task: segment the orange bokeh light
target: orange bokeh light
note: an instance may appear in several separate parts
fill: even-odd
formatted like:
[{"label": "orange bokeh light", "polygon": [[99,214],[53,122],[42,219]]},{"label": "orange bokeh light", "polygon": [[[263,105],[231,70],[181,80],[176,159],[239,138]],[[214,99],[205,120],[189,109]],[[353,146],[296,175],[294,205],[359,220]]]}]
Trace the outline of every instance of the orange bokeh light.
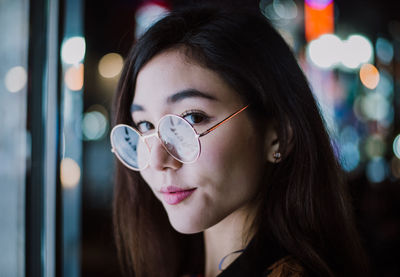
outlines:
[{"label": "orange bokeh light", "polygon": [[372,90],[373,89],[375,89],[379,82],[380,76],[378,69],[375,66],[371,64],[364,64],[361,68],[359,73],[360,79],[363,85],[368,88]]},{"label": "orange bokeh light", "polygon": [[305,21],[305,32],[306,40],[309,41],[313,40],[324,34],[330,33],[334,33],[334,5],[333,1],[324,7],[320,8],[312,6],[305,1],[304,7]]},{"label": "orange bokeh light", "polygon": [[72,66],[66,71],[65,76],[65,82],[67,86],[70,90],[77,91],[82,89],[83,88],[84,78],[84,66],[82,63],[77,66]]}]

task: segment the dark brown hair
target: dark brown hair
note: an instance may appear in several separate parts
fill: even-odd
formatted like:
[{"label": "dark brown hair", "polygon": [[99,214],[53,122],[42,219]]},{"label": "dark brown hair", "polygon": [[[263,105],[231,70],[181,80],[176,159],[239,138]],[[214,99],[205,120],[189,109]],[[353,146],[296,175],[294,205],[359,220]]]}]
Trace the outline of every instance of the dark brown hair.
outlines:
[{"label": "dark brown hair", "polygon": [[[133,124],[129,110],[134,95],[136,78],[139,71],[150,59],[164,51],[173,48],[184,49],[188,58],[212,70],[240,94],[244,102],[249,103],[250,107],[247,111],[255,123],[263,127],[267,121],[275,123],[283,162],[270,166],[266,172],[265,181],[258,195],[259,207],[254,226],[256,232],[255,239],[260,242],[258,247],[262,247],[263,238],[272,239],[302,263],[310,274],[321,276],[366,276],[365,258],[353,220],[352,210],[344,180],[318,107],[305,77],[290,49],[281,37],[261,14],[223,10],[216,8],[193,7],[189,9],[172,12],[152,26],[136,43],[126,59],[115,99],[114,111],[115,123]],[[114,221],[116,241],[124,267],[129,275],[144,276],[178,276],[184,273],[199,273],[204,271],[204,257],[201,234],[193,235],[182,235],[173,230],[163,208],[139,174],[118,163],[114,199]]]}]

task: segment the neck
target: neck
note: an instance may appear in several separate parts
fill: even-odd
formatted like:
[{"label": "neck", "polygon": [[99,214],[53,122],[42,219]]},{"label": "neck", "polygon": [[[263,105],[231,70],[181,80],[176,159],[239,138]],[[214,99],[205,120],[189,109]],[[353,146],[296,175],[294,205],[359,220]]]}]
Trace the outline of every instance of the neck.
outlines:
[{"label": "neck", "polygon": [[231,253],[245,248],[253,236],[253,232],[250,230],[250,226],[254,218],[254,210],[248,207],[237,210],[217,224],[204,231],[205,250],[206,260],[205,277],[213,277],[217,275],[221,272],[219,269],[219,264],[224,257],[227,256],[224,260],[221,269],[224,269],[240,256],[241,252],[233,254]]}]

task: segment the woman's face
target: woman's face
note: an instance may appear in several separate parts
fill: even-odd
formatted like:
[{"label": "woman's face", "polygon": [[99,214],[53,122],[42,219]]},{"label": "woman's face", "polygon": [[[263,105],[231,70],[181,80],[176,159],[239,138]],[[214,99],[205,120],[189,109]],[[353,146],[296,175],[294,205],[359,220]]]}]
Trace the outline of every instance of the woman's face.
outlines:
[{"label": "woman's face", "polygon": [[[264,141],[256,130],[246,111],[243,111],[208,134],[200,138],[201,153],[196,162],[189,164],[181,163],[168,154],[158,139],[150,139],[149,143],[151,148],[149,166],[140,173],[165,208],[172,226],[180,233],[194,233],[202,231],[216,224],[228,216],[242,215],[249,211],[258,187],[266,161],[264,153]],[[192,123],[197,133],[201,133],[241,108],[245,105],[236,93],[214,72],[191,62],[180,50],[169,50],[154,57],[142,68],[138,74],[132,108],[132,117],[139,130],[144,133],[151,133],[161,117],[167,114],[180,115]]]}]

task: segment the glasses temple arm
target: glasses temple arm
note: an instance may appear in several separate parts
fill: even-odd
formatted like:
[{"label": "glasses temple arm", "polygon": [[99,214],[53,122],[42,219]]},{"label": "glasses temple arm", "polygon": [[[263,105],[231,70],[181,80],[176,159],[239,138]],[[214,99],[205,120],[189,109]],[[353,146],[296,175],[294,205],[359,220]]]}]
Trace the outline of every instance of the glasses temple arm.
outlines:
[{"label": "glasses temple arm", "polygon": [[201,137],[209,133],[227,121],[241,112],[247,108],[248,108],[249,105],[246,105],[246,106],[242,108],[234,113],[230,115],[218,123],[211,127],[202,133],[198,136]]}]

